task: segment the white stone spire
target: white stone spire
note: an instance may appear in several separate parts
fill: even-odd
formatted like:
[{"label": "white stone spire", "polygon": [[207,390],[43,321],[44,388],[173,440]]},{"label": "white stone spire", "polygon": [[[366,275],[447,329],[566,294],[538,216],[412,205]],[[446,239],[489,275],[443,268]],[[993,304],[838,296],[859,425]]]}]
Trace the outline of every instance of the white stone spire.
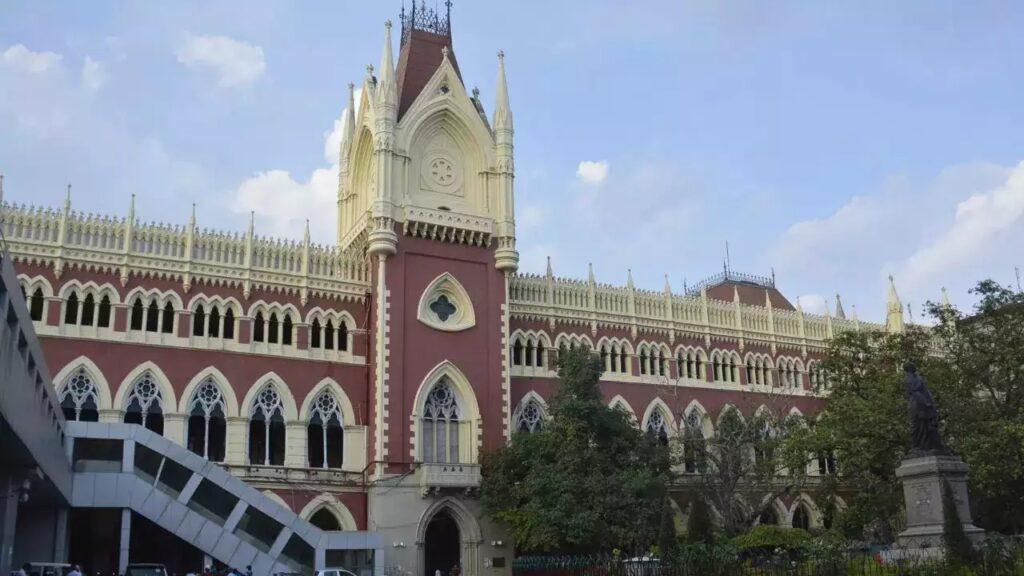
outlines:
[{"label": "white stone spire", "polygon": [[342,170],[346,172],[349,162],[349,153],[353,142],[355,131],[355,112],[354,83],[348,83],[348,103],[344,113],[344,126],[340,144],[339,159]]},{"label": "white stone spire", "polygon": [[378,82],[377,98],[380,105],[389,108],[391,116],[397,114],[397,105],[398,101],[397,92],[397,82],[392,54],[392,47],[391,32],[392,24],[390,20],[385,21],[385,35],[383,51],[380,64],[380,76]]},{"label": "white stone spire", "polygon": [[498,72],[496,90],[496,99],[492,122],[494,130],[497,132],[505,130],[511,132],[513,129],[513,117],[509,101],[507,84],[504,61],[504,51],[498,51]]},{"label": "white stone spire", "polygon": [[836,294],[835,317],[842,319],[846,319],[845,311],[844,311],[839,293]]},{"label": "white stone spire", "polygon": [[946,287],[942,287],[941,292],[941,303],[944,308],[951,308],[952,306],[948,294]]},{"label": "white stone spire", "polygon": [[886,327],[888,332],[893,333],[903,332],[904,328],[904,317],[903,306],[899,298],[897,293],[893,276],[889,275],[889,285],[887,303],[887,312]]},{"label": "white stone spire", "polygon": [[66,193],[63,206],[64,206],[64,211],[67,212],[70,210],[71,202],[71,184],[69,183],[66,187]]},{"label": "white stone spire", "polygon": [[547,255],[546,276],[549,277],[553,277],[553,270],[551,262],[551,257]]},{"label": "white stone spire", "polygon": [[591,284],[595,283],[595,278],[592,261],[588,264],[588,280]]}]

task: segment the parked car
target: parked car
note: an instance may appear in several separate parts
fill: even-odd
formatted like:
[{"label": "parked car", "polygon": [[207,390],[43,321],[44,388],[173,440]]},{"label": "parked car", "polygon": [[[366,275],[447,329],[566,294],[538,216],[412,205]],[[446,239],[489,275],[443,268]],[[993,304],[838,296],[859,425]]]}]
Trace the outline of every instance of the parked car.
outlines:
[{"label": "parked car", "polygon": [[168,576],[168,574],[165,566],[161,564],[141,563],[137,563],[133,564],[128,564],[124,576]]},{"label": "parked car", "polygon": [[72,570],[72,565],[65,563],[39,562],[29,562],[30,569],[28,571],[28,576],[64,576]]}]

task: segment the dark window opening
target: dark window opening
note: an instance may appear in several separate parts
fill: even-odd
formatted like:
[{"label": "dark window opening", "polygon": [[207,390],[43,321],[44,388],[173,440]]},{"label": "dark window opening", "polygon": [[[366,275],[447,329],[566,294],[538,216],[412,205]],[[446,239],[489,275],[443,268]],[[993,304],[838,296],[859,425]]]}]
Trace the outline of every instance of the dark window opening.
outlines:
[{"label": "dark window opening", "polygon": [[155,300],[150,302],[146,312],[146,331],[151,332],[158,332],[159,318],[159,308]]},{"label": "dark window opening", "polygon": [[262,312],[257,312],[253,321],[253,340],[257,342],[263,342],[265,338],[265,324]]},{"label": "dark window opening", "polygon": [[328,350],[334,350],[334,327],[332,321],[328,320],[326,324],[325,334],[325,338],[324,347]]},{"label": "dark window opening", "polygon": [[172,333],[174,324],[174,310],[173,305],[168,301],[163,308],[162,326],[161,331],[164,333]]},{"label": "dark window opening", "polygon": [[193,312],[193,336],[204,336],[205,316],[204,308],[200,303]]},{"label": "dark window opening", "polygon": [[76,293],[72,292],[67,298],[65,308],[64,323],[73,325],[78,323],[78,298]]},{"label": "dark window opening", "polygon": [[101,300],[98,309],[98,326],[104,328],[109,327],[111,315],[111,302],[109,296],[104,295]]},{"label": "dark window opening", "polygon": [[131,330],[142,330],[144,313],[141,298],[137,298],[132,306],[130,326]]},{"label": "dark window opening", "polygon": [[311,348],[321,348],[321,327],[319,319],[314,319],[311,325],[310,340],[310,344]]},{"label": "dark window opening", "polygon": [[220,333],[220,314],[219,309],[215,306],[213,306],[210,311],[208,325],[208,334],[212,337],[219,337]]},{"label": "dark window opening", "polygon": [[224,322],[223,337],[226,339],[233,339],[234,335],[234,314],[232,310],[228,308],[224,316]]},{"label": "dark window opening", "polygon": [[276,313],[271,313],[268,324],[268,342],[273,344],[274,343],[278,343],[279,339],[279,322]]},{"label": "dark window opening", "polygon": [[92,326],[94,322],[95,310],[95,302],[93,294],[87,294],[82,304],[81,324],[83,325]]},{"label": "dark window opening", "polygon": [[289,314],[285,314],[283,324],[282,344],[287,345],[292,345],[292,340],[293,326],[292,321]]},{"label": "dark window opening", "polygon": [[30,299],[29,307],[30,309],[30,318],[34,321],[41,321],[43,316],[44,297],[41,289],[37,288],[33,293]]}]

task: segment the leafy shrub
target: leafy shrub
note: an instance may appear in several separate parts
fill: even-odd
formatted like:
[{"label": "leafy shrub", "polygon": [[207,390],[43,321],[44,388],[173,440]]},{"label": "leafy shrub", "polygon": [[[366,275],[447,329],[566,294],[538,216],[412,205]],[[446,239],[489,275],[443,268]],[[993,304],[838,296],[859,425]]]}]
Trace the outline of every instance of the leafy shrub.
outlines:
[{"label": "leafy shrub", "polygon": [[792,552],[792,551],[805,550],[812,538],[811,534],[803,529],[793,528],[783,528],[771,525],[762,525],[756,527],[748,533],[732,538],[732,544],[742,552],[748,554],[755,553],[773,552],[777,550]]}]

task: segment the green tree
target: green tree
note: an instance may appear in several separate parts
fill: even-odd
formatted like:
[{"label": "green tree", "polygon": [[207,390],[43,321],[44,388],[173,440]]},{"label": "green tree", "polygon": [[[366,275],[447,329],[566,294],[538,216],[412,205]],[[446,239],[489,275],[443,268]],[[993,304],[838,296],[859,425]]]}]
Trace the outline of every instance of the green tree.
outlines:
[{"label": "green tree", "polygon": [[942,411],[944,436],[951,448],[971,466],[969,478],[975,516],[978,524],[986,528],[1016,534],[1024,529],[1024,436],[1024,294],[987,280],[979,283],[972,292],[980,298],[973,311],[967,315],[952,307],[929,303],[929,311],[937,321],[934,331],[936,351],[948,361],[947,373],[933,384],[937,403]]},{"label": "green tree", "polygon": [[891,542],[895,536],[902,507],[902,497],[894,471],[909,448],[909,435],[901,367],[906,360],[913,360],[930,385],[934,382],[933,375],[946,372],[928,353],[929,334],[920,328],[911,327],[901,334],[890,334],[879,331],[852,331],[839,334],[831,342],[823,367],[828,376],[828,401],[814,425],[791,438],[791,449],[812,454],[835,454],[843,477],[841,483],[827,477],[823,485],[826,499],[842,488],[851,488],[857,491],[839,525],[849,537]]},{"label": "green tree", "polygon": [[559,385],[551,401],[550,418],[538,432],[517,433],[507,445],[483,456],[481,502],[486,514],[510,527],[520,550],[532,552],[604,552],[617,548],[636,553],[645,552],[658,542],[663,507],[666,502],[666,483],[669,466],[668,450],[661,443],[636,429],[628,414],[605,406],[597,384],[601,373],[600,362],[586,350],[562,350],[559,355]]},{"label": "green tree", "polygon": [[1013,533],[1024,529],[1024,407],[1024,294],[985,280],[972,290],[980,299],[971,313],[965,314],[950,306],[929,303],[927,310],[936,324],[928,328],[912,326],[899,335],[876,331],[854,331],[842,333],[832,340],[823,367],[828,375],[829,397],[817,423],[804,435],[794,437],[794,448],[820,453],[832,451],[838,456],[841,479],[823,483],[827,490],[853,489],[856,494],[837,524],[848,536],[891,542],[899,526],[903,507],[902,491],[894,472],[910,447],[902,366],[907,359],[914,362],[934,395],[939,408],[944,441],[971,466],[970,487],[976,523],[988,528]]}]

